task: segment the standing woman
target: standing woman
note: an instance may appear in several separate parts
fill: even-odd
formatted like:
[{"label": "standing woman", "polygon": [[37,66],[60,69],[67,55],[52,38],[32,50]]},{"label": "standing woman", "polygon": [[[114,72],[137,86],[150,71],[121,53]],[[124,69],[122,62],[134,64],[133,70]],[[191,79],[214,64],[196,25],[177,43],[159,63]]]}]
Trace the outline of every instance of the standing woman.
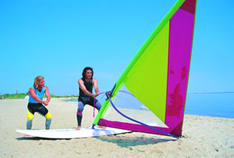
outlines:
[{"label": "standing woman", "polygon": [[[30,130],[32,127],[32,122],[34,115],[35,112],[37,112],[42,115],[46,118],[45,127],[48,131],[50,129],[51,121],[52,116],[51,115],[47,108],[44,106],[47,106],[48,105],[51,98],[51,95],[49,94],[49,90],[47,86],[44,85],[44,77],[42,76],[37,76],[34,81],[34,85],[29,89],[29,102],[27,108],[27,130]],[[46,95],[47,99],[45,100],[43,100],[43,96]]]}]

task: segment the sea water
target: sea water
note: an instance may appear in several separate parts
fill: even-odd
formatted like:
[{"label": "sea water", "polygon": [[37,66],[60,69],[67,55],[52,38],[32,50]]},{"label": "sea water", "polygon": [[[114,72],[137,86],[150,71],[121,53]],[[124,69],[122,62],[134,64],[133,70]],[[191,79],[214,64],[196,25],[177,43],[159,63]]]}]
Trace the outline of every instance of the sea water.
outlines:
[{"label": "sea water", "polygon": [[212,116],[221,117],[234,118],[234,93],[222,92],[224,93],[188,93],[187,96],[185,110],[185,114],[191,114],[207,116]]},{"label": "sea water", "polygon": [[[222,93],[188,93],[187,96],[185,108],[185,114],[189,114],[207,116],[223,117],[230,118],[234,118],[234,93],[231,93],[226,92]],[[73,99],[72,102],[78,102],[78,100],[77,99]],[[103,99],[99,98],[96,98],[101,102],[101,104]],[[68,102],[71,102],[71,100],[68,100]]]}]

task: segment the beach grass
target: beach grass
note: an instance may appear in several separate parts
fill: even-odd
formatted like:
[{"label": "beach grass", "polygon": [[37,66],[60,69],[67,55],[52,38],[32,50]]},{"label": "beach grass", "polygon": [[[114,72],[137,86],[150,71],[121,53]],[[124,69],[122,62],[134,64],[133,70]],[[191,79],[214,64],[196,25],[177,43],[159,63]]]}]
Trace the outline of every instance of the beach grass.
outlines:
[{"label": "beach grass", "polygon": [[[19,93],[17,94],[4,94],[0,95],[0,98],[3,99],[20,99],[24,98],[29,94],[25,93]],[[78,95],[51,95],[52,98],[73,98],[78,97]]]},{"label": "beach grass", "polygon": [[6,94],[0,95],[0,98],[5,99],[20,99],[25,97],[26,96],[28,95],[24,93],[19,93],[17,94]]}]

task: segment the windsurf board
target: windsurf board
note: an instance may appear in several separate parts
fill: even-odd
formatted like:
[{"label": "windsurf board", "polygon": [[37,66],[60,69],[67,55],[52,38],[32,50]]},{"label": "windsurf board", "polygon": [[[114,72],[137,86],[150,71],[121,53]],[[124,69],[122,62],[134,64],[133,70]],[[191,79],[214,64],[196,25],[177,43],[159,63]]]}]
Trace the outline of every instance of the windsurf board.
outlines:
[{"label": "windsurf board", "polygon": [[55,139],[65,139],[80,138],[95,137],[99,136],[103,136],[119,134],[128,133],[132,131],[127,130],[117,129],[108,127],[106,128],[94,128],[96,129],[88,128],[81,128],[80,130],[70,129],[60,129],[42,130],[16,130],[16,132],[20,133],[34,137],[42,138]]}]

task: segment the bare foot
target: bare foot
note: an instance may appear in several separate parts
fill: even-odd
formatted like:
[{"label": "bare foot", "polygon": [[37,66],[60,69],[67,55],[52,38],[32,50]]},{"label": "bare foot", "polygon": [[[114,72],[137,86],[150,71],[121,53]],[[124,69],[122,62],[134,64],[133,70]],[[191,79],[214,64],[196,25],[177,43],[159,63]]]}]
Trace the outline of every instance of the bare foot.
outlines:
[{"label": "bare foot", "polygon": [[106,129],[106,126],[99,126],[100,128],[105,129]]},{"label": "bare foot", "polygon": [[75,129],[78,130],[82,129],[81,128],[81,126],[79,126]]}]

